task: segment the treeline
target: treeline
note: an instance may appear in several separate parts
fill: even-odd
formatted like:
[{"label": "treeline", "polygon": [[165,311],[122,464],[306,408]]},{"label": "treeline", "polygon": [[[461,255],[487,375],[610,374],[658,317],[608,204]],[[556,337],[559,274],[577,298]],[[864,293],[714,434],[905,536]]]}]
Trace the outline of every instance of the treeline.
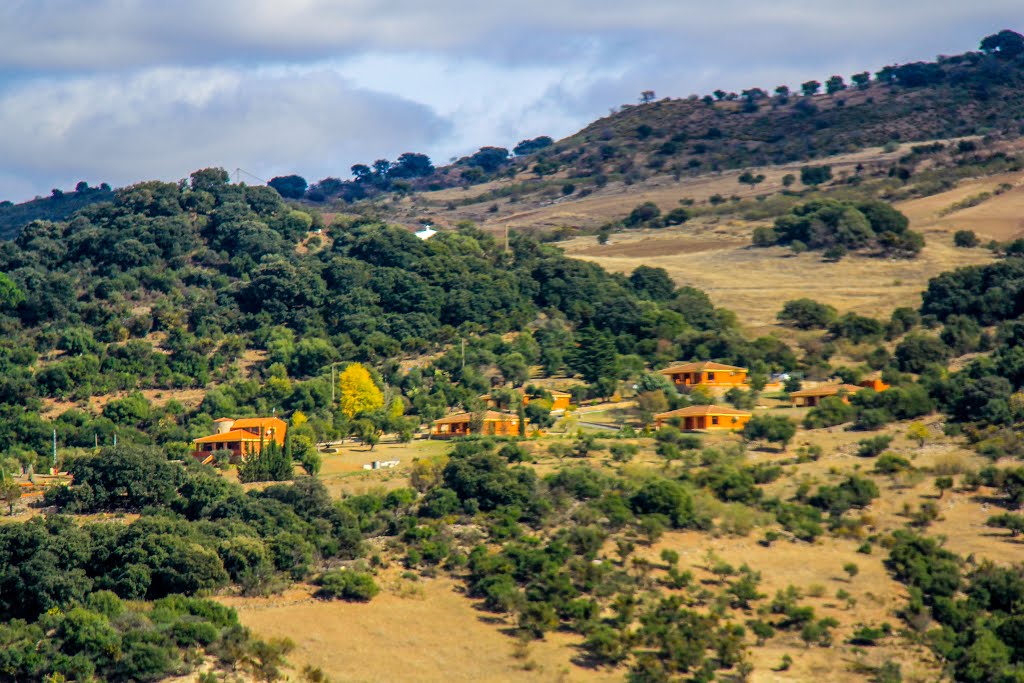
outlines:
[{"label": "treeline", "polygon": [[[599,184],[613,178],[635,183],[652,174],[671,174],[677,177],[733,169],[801,162],[889,143],[968,136],[997,131],[1016,137],[1024,111],[1011,94],[1024,82],[1024,58],[1013,47],[1021,37],[1010,30],[985,38],[976,52],[940,57],[935,61],[886,66],[873,74],[863,71],[848,80],[837,74],[823,81],[809,80],[796,89],[783,84],[768,90],[756,86],[735,94],[720,89],[711,95],[655,100],[639,105],[627,106],[538,154],[536,164],[567,173],[570,179],[592,179]],[[936,111],[955,112],[954,117],[936,116]],[[893,173],[907,173],[894,165]]]},{"label": "treeline", "polygon": [[16,204],[10,201],[0,201],[0,239],[13,239],[25,225],[35,220],[65,220],[75,212],[88,205],[111,200],[114,193],[108,183],[102,183],[97,187],[91,187],[84,181],[77,183],[73,191],[65,191],[54,188],[49,197],[39,197],[29,201]]},{"label": "treeline", "polygon": [[517,169],[512,166],[513,159],[535,153],[552,145],[553,141],[548,135],[520,141],[511,152],[505,147],[487,146],[440,169],[436,168],[428,156],[420,153],[405,152],[394,161],[379,159],[370,164],[356,164],[351,167],[352,180],[345,180],[335,177],[324,178],[311,185],[303,177],[296,175],[278,176],[267,183],[287,199],[305,199],[319,204],[329,200],[338,200],[350,203],[389,192],[404,193],[423,190],[432,191],[462,185],[483,182],[505,175],[508,170],[513,176]]}]

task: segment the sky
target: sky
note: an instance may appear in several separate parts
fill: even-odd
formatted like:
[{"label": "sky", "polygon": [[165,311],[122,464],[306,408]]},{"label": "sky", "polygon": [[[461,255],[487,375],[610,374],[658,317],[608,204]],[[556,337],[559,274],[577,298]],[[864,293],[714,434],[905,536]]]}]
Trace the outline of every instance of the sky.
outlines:
[{"label": "sky", "polygon": [[149,179],[178,180],[203,167],[243,168],[247,182],[297,172],[312,183],[327,176],[350,178],[350,166],[411,152],[427,153],[438,165],[487,145],[513,147],[518,141],[542,135],[563,138],[649,89],[666,98],[798,83],[976,49],[981,38],[1007,27],[1024,32],[1020,0],[615,0],[217,0],[5,0],[0,6],[0,198],[21,201],[84,181],[118,187]]}]

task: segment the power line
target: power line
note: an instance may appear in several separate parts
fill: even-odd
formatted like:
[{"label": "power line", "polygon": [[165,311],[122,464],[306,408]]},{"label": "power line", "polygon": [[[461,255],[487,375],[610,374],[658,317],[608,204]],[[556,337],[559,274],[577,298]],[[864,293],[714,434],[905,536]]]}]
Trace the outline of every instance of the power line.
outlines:
[{"label": "power line", "polygon": [[261,184],[266,185],[267,181],[239,167],[237,167],[235,171],[235,180],[236,184],[242,182],[241,177],[243,174],[257,181]]}]

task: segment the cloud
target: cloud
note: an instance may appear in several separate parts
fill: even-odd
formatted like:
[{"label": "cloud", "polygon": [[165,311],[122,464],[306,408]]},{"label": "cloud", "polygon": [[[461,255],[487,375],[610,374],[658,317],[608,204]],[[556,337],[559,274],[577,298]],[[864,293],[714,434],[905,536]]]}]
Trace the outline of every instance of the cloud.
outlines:
[{"label": "cloud", "polygon": [[631,0],[521,0],[493,3],[470,0],[179,0],[173,4],[137,0],[14,0],[0,4],[0,197],[21,198],[82,179],[122,184],[148,178],[177,178],[203,166],[241,167],[263,177],[298,171],[312,181],[327,175],[347,176],[349,165],[411,151],[426,152],[440,163],[484,145],[512,145],[525,137],[568,135],[647,89],[671,97],[799,82],[974,49],[979,38],[1020,21],[1020,0],[772,0]]},{"label": "cloud", "polygon": [[[127,76],[102,76],[25,82],[0,94],[0,157],[0,189],[21,190],[27,182],[38,187],[69,186],[79,179],[118,185],[153,178],[172,180],[185,177],[192,171],[207,166],[239,167],[265,177],[301,170],[315,179],[328,175],[347,176],[351,163],[422,148],[450,133],[447,123],[425,106],[393,95],[366,90],[328,69],[289,68],[250,70],[222,68],[202,69],[155,68]],[[4,176],[21,178],[20,184],[3,186]]]},{"label": "cloud", "polygon": [[515,2],[482,3],[477,0],[297,0],[179,0],[171,4],[131,0],[36,0],[4,3],[0,10],[0,69],[69,71],[246,60],[304,60],[359,54],[369,51],[427,52],[478,56],[507,63],[571,61],[580,49],[642,51],[646,41],[688,43],[718,52],[723,48],[740,48],[749,57],[757,57],[755,50],[769,49],[771,57],[804,55],[825,48],[844,50],[859,45],[873,50],[880,42],[897,51],[900,43],[922,46],[969,26],[989,31],[1020,20],[1020,0],[984,0],[968,3],[957,0],[776,0],[770,3],[751,0],[672,0],[634,0],[626,4],[617,0],[519,0]]}]

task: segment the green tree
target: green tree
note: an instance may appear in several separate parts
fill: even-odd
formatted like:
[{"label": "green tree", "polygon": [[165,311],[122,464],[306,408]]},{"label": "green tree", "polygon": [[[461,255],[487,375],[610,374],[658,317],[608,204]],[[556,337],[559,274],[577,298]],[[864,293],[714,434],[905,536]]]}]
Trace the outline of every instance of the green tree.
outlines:
[{"label": "green tree", "polygon": [[821,85],[818,81],[811,80],[806,82],[802,84],[801,89],[804,96],[808,97],[812,96],[816,94],[820,91]]},{"label": "green tree", "polygon": [[826,329],[835,320],[837,313],[835,308],[829,305],[818,302],[808,298],[803,298],[787,301],[777,316],[778,321],[799,329]]},{"label": "green tree", "polygon": [[603,378],[615,378],[618,373],[618,358],[615,343],[609,334],[604,331],[599,331],[592,327],[588,327],[579,332],[578,337],[579,344],[573,355],[573,368],[588,382],[593,383]]},{"label": "green tree", "polygon": [[283,198],[290,199],[300,199],[305,195],[308,185],[307,181],[300,176],[296,175],[274,177],[266,184],[277,191]]},{"label": "green tree", "polygon": [[4,476],[0,483],[0,498],[9,505],[9,514],[13,515],[14,511],[14,507],[20,499],[21,495],[21,487],[12,477]]}]

